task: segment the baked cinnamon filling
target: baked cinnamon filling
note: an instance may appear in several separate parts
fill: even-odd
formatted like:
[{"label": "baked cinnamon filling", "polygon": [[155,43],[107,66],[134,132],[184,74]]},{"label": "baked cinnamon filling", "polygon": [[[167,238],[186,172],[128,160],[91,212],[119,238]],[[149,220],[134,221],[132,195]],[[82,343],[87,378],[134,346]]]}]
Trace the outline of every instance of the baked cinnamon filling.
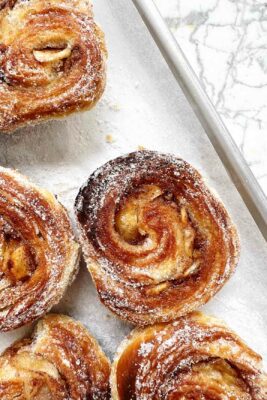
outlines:
[{"label": "baked cinnamon filling", "polygon": [[20,282],[24,282],[31,277],[37,267],[37,264],[35,259],[35,255],[32,248],[19,236],[14,233],[14,231],[6,226],[1,237],[4,239],[0,241],[0,272],[4,273],[5,277],[14,285]]},{"label": "baked cinnamon filling", "polygon": [[[194,246],[197,234],[197,228],[193,226],[188,213],[185,207],[179,204],[179,200],[170,192],[160,188],[159,186],[150,184],[141,186],[124,197],[117,208],[115,216],[115,229],[126,243],[132,246],[137,246],[141,249],[153,251],[157,252],[159,246],[163,246],[164,236],[168,235],[169,239],[168,247],[168,257],[163,268],[170,269],[169,274],[172,281],[185,278],[197,272],[201,262],[201,248],[205,246],[203,242],[199,247]],[[156,290],[163,290],[166,285],[161,285]],[[162,265],[157,264],[156,268],[162,268]]]},{"label": "baked cinnamon filling", "polygon": [[2,384],[4,387],[4,382],[10,386],[6,390],[6,392],[10,391],[12,394],[12,399],[19,398],[23,399],[46,400],[53,400],[53,394],[49,387],[49,381],[60,380],[59,374],[57,370],[53,365],[53,364],[41,357],[36,356],[34,357],[25,351],[14,355],[10,361],[2,371],[0,369],[0,383],[2,380]]},{"label": "baked cinnamon filling", "polygon": [[17,1],[18,0],[0,0],[0,11],[6,7],[10,7],[8,8],[12,9]]},{"label": "baked cinnamon filling", "polygon": [[250,400],[252,399],[249,388],[244,379],[238,374],[237,370],[230,365],[227,361],[219,359],[211,359],[206,362],[195,363],[189,371],[179,372],[177,377],[175,373],[168,385],[159,392],[162,398],[170,400],[190,400],[194,399],[213,400],[222,399],[241,400]]},{"label": "baked cinnamon filling", "polygon": [[[10,48],[5,49],[7,52],[5,60],[2,61],[2,66],[4,81],[10,85],[15,87],[18,86],[28,88],[44,88],[48,85],[54,84],[61,76],[64,71],[65,75],[71,69],[65,67],[67,60],[73,58],[72,55],[74,44],[74,38],[70,37],[66,41],[62,33],[63,38],[52,30],[42,35],[41,41],[37,35],[31,38],[31,42],[27,48],[23,49],[23,47],[14,49]],[[76,53],[75,60],[78,62]],[[73,65],[72,60],[68,63]]]}]

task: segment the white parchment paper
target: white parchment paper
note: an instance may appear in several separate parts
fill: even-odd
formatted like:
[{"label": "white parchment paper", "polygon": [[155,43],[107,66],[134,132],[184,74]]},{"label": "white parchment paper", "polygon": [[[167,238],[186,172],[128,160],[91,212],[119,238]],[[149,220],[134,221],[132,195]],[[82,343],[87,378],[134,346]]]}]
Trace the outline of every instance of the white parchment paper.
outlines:
[{"label": "white parchment paper", "polygon": [[[127,152],[137,150],[140,145],[150,149],[173,153],[189,161],[206,177],[208,184],[216,190],[228,209],[239,230],[242,248],[239,266],[234,276],[219,293],[204,309],[223,319],[247,341],[249,345],[261,354],[267,362],[267,251],[266,244],[226,172],[194,114],[172,76],[131,2],[123,0],[95,0],[95,15],[105,32],[109,51],[108,74],[108,84],[104,97],[93,111],[75,115],[67,119],[24,129],[11,136],[0,135],[0,163],[5,166],[15,168],[27,175],[36,183],[56,193],[73,218],[73,204],[79,188],[94,170],[108,160]],[[111,359],[118,344],[130,329],[130,325],[121,322],[100,304],[89,274],[82,264],[78,277],[55,310],[66,313],[83,322],[99,341]],[[0,351],[20,336],[32,327],[26,327],[11,333],[0,334]],[[108,143],[105,135],[111,135],[114,142]]]}]

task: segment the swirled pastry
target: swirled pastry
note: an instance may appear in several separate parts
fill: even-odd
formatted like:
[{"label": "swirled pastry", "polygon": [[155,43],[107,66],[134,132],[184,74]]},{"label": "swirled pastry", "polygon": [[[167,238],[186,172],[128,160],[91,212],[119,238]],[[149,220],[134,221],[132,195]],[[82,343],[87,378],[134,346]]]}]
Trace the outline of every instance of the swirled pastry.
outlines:
[{"label": "swirled pastry", "polygon": [[45,313],[60,300],[66,288],[72,281],[77,270],[79,258],[79,247],[74,239],[69,219],[65,210],[52,194],[35,186],[17,172],[0,167],[0,331],[8,331],[33,321]]},{"label": "swirled pastry", "polygon": [[0,359],[0,398],[6,400],[85,400],[89,399],[96,400],[109,400],[109,384],[110,364],[97,342],[81,324],[66,316],[50,314],[39,322],[33,336],[17,342],[3,353]]},{"label": "swirled pastry", "polygon": [[212,400],[267,400],[267,375],[262,372],[261,357],[252,350],[232,331],[222,322],[199,313],[194,313],[168,324],[161,324],[143,329],[136,329],[122,344],[119,349],[112,368],[111,378],[112,400],[191,400],[195,399]]},{"label": "swirled pastry", "polygon": [[133,323],[142,325],[171,320],[192,311],[209,300],[223,285],[233,272],[239,255],[239,243],[237,233],[223,205],[207,188],[198,172],[186,162],[173,156],[149,151],[140,151],[121,157],[109,162],[95,172],[81,189],[76,200],[77,217],[81,232],[81,240],[89,268],[102,302],[120,317]]},{"label": "swirled pastry", "polygon": [[48,1],[38,0],[0,0],[0,132],[10,132],[26,124],[39,122],[50,118],[63,117],[73,112],[89,109],[94,106],[103,93],[105,85],[106,51],[104,41],[104,36],[99,27],[94,23],[91,0],[52,0]]}]

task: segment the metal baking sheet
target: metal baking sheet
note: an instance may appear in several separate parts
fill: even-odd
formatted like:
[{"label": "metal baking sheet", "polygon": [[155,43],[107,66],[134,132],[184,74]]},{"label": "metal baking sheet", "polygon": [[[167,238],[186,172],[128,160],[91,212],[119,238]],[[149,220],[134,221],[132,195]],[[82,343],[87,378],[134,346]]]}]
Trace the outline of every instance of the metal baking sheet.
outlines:
[{"label": "metal baking sheet", "polygon": [[[242,248],[240,261],[236,273],[221,291],[202,309],[223,319],[247,341],[250,346],[264,356],[267,362],[267,326],[266,301],[267,279],[266,266],[267,252],[266,243],[192,109],[165,62],[158,48],[149,33],[135,7],[130,1],[120,0],[95,0],[95,15],[105,31],[109,52],[107,89],[103,98],[94,110],[81,114],[77,114],[62,121],[49,122],[39,126],[26,128],[10,136],[0,136],[0,160],[2,165],[17,169],[30,177],[33,181],[55,193],[73,216],[73,203],[79,188],[94,170],[108,160],[127,152],[137,150],[139,146],[164,152],[171,152],[193,164],[203,175],[208,183],[218,194],[224,202],[239,230]],[[108,355],[112,357],[119,343],[131,327],[112,315],[99,301],[88,272],[82,263],[78,277],[61,302],[54,310],[66,313],[84,323],[99,341]],[[28,326],[11,333],[0,334],[0,351],[32,327]]]}]

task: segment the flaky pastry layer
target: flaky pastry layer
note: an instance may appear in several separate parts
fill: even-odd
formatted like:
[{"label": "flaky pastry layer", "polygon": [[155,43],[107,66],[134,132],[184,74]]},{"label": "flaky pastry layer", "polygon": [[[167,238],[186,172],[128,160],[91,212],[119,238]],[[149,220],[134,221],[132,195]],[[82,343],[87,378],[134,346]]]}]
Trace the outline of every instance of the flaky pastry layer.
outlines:
[{"label": "flaky pastry layer", "polygon": [[109,384],[110,364],[97,342],[81,324],[66,316],[52,314],[39,321],[32,337],[24,339],[15,343],[0,356],[0,398],[6,400],[85,400],[89,399],[96,400],[109,400]]},{"label": "flaky pastry layer", "polygon": [[105,87],[106,51],[103,33],[94,21],[91,0],[32,0],[26,1],[22,0],[6,1],[1,0],[0,5],[0,132],[11,132],[27,124],[35,124],[51,118],[63,117],[73,112],[87,110],[94,106],[101,96]]},{"label": "flaky pastry layer", "polygon": [[267,376],[262,370],[261,357],[252,350],[230,329],[222,322],[214,318],[196,312],[168,324],[161,324],[141,329],[134,330],[126,340],[121,344],[112,367],[111,379],[112,395],[113,400],[211,400],[267,400]]},{"label": "flaky pastry layer", "polygon": [[150,151],[139,151],[116,159],[109,162],[94,172],[80,191],[76,200],[76,213],[81,233],[80,239],[90,271],[102,302],[120,317],[135,324],[142,325],[171,320],[194,310],[212,298],[231,276],[236,266],[239,255],[239,242],[236,229],[220,200],[208,189],[199,173],[188,163],[174,156]]},{"label": "flaky pastry layer", "polygon": [[13,170],[0,167],[0,331],[12,330],[35,320],[44,314],[61,299],[67,287],[73,280],[78,268],[80,252],[79,247],[74,238],[69,218],[66,211],[63,207],[51,193],[34,185],[25,177]]}]

